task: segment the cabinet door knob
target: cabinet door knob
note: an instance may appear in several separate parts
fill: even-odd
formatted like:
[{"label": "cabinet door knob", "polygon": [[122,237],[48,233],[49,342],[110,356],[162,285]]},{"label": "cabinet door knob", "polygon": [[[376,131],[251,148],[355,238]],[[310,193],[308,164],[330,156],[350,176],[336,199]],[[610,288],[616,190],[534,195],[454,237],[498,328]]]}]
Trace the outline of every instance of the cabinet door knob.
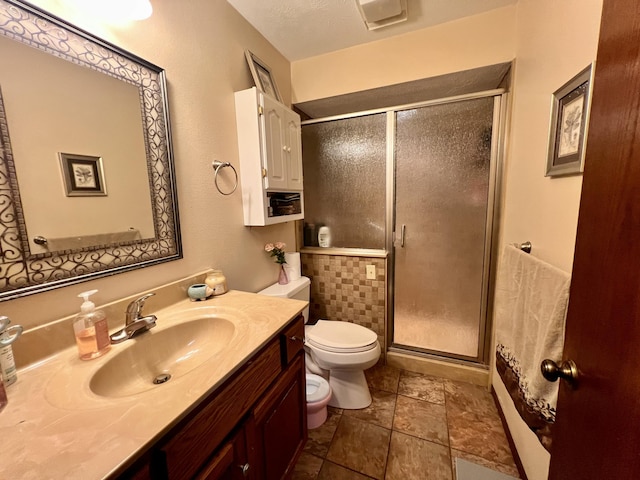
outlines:
[{"label": "cabinet door knob", "polygon": [[287,145],[283,146],[283,150],[286,151],[287,151],[287,146],[285,146]]},{"label": "cabinet door knob", "polygon": [[304,338],[302,338],[297,336],[294,336],[290,337],[290,340],[296,342],[294,341],[299,341],[304,343]]},{"label": "cabinet door knob", "polygon": [[245,463],[247,464],[237,466],[241,469],[241,471],[242,475],[246,477],[247,476],[250,469],[250,465],[249,463]]}]

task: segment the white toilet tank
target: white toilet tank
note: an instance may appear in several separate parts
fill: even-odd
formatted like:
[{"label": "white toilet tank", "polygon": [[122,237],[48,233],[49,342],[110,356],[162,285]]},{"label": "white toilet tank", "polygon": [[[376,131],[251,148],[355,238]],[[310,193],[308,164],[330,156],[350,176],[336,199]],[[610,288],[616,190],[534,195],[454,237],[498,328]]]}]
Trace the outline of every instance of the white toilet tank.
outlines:
[{"label": "white toilet tank", "polygon": [[[306,301],[308,302],[310,298],[310,279],[303,276],[298,279],[290,281],[287,285],[283,285],[276,283],[258,292],[259,294],[283,298],[288,298]],[[303,313],[305,324],[309,319],[309,307],[306,307],[302,313]]]}]

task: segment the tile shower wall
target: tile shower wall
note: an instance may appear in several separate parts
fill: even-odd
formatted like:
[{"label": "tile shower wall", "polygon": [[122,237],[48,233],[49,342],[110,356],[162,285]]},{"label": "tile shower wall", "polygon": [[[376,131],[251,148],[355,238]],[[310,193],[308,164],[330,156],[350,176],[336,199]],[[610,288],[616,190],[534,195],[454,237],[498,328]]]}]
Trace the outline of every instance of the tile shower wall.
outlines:
[{"label": "tile shower wall", "polygon": [[[301,253],[302,273],[311,279],[310,319],[314,320],[319,318],[338,321],[348,321],[371,329],[377,334],[382,350],[386,351],[385,339],[386,289],[386,259],[381,258]],[[366,265],[374,265],[376,269],[376,277],[373,281],[366,278]]]}]

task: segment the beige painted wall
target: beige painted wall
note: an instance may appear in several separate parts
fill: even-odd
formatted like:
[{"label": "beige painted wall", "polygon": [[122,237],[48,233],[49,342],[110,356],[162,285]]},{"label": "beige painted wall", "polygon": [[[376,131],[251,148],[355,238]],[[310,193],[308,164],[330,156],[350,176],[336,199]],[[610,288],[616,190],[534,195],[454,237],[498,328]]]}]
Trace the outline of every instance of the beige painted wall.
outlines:
[{"label": "beige painted wall", "polygon": [[517,58],[514,79],[512,117],[506,177],[506,189],[502,238],[505,243],[531,241],[536,256],[566,271],[571,271],[573,258],[582,177],[550,178],[545,176],[552,93],[594,60],[596,56],[602,0],[539,1],[521,0],[518,5]]},{"label": "beige painted wall", "polygon": [[37,325],[74,313],[79,309],[78,293],[93,288],[100,290],[93,301],[101,304],[213,267],[221,268],[226,274],[230,288],[256,292],[277,280],[277,266],[262,249],[267,241],[282,241],[294,246],[294,229],[292,224],[252,228],[244,227],[242,221],[242,201],[240,191],[226,198],[215,191],[211,161],[216,159],[238,163],[233,92],[253,86],[244,55],[244,49],[249,48],[272,68],[281,93],[287,101],[290,97],[290,66],[288,61],[281,55],[225,1],[194,0],[186,3],[172,0],[153,0],[154,13],[150,19],[124,26],[112,27],[94,23],[65,9],[62,2],[54,0],[34,0],[33,3],[141,57],[166,69],[168,86],[184,253],[184,259],[1,303],[0,312],[26,327]]},{"label": "beige painted wall", "polygon": [[293,102],[297,103],[435,76],[498,63],[511,61],[515,56],[515,6],[509,6],[414,32],[298,61],[292,63]]},{"label": "beige painted wall", "polygon": [[[13,157],[20,186],[21,198],[32,253],[45,253],[49,250],[34,243],[33,238],[38,235],[51,239],[63,237],[91,235],[125,231],[132,227],[141,232],[141,239],[155,236],[148,179],[139,92],[136,86],[64,60],[2,36],[0,40],[0,56],[11,68],[0,70],[0,81],[9,127]],[[59,152],[102,157],[107,196],[66,196]],[[35,70],[43,73],[34,76]]]},{"label": "beige painted wall", "polygon": [[[503,199],[500,246],[510,243],[532,241],[534,255],[570,273],[572,268],[582,177],[552,178],[544,177],[548,144],[548,134],[552,93],[594,60],[596,56],[602,0],[520,0],[517,6],[517,31],[516,64],[513,89],[509,143],[503,187]],[[493,368],[494,382],[497,394],[529,480],[547,479],[550,458],[533,433],[524,425]]]}]

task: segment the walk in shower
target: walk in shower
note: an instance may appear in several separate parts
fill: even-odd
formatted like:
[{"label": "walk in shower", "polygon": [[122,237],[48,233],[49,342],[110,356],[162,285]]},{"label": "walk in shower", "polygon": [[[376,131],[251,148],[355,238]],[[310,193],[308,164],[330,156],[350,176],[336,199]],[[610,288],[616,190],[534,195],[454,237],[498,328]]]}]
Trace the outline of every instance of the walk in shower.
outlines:
[{"label": "walk in shower", "polygon": [[317,247],[314,234],[322,224],[331,227],[333,253],[358,256],[361,249],[386,259],[387,315],[387,346],[392,349],[486,364],[487,302],[490,274],[494,207],[501,111],[504,102],[502,89],[395,107],[305,121],[302,128],[305,204],[305,247]]}]

